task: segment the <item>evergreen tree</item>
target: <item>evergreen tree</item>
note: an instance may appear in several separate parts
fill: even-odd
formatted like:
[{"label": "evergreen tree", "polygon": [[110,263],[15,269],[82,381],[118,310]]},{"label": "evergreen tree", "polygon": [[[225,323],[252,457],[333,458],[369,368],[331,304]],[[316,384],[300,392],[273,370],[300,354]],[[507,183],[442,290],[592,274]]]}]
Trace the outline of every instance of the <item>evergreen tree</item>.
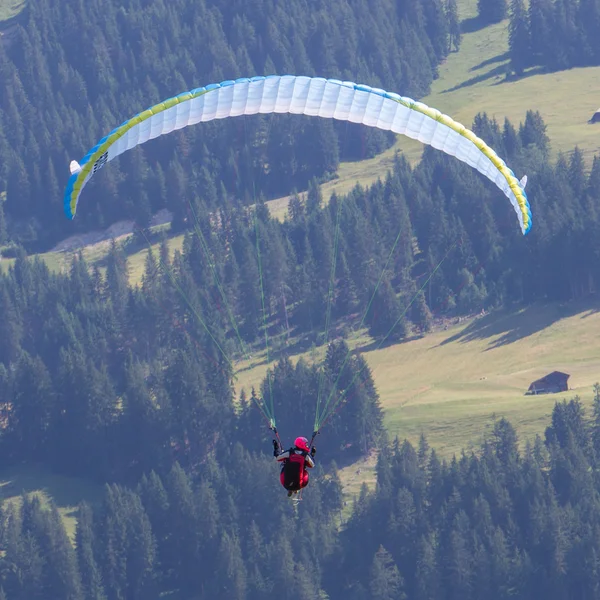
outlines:
[{"label": "evergreen tree", "polygon": [[5,218],[4,207],[4,203],[0,197],[0,247],[8,242],[8,232]]},{"label": "evergreen tree", "polygon": [[126,370],[126,382],[125,393],[122,400],[123,407],[120,422],[123,433],[123,450],[131,466],[135,465],[136,470],[139,474],[147,472],[162,464],[163,443],[166,445],[165,435],[159,424],[159,410],[146,383],[143,373],[143,368],[141,364],[130,363]]},{"label": "evergreen tree", "polygon": [[21,343],[23,332],[22,321],[11,300],[7,290],[3,288],[0,291],[0,310],[3,317],[0,321],[0,336],[2,340],[2,344],[0,344],[0,362],[7,366],[12,362],[16,361],[21,351]]},{"label": "evergreen tree", "polygon": [[143,476],[138,488],[138,492],[142,500],[143,505],[151,524],[153,533],[157,543],[157,552],[156,563],[158,572],[162,574],[163,579],[167,580],[171,574],[169,568],[172,563],[173,557],[168,556],[171,534],[171,529],[169,519],[169,510],[170,506],[167,492],[160,477],[153,470],[148,477]]},{"label": "evergreen tree", "polygon": [[56,506],[52,505],[49,511],[44,511],[39,515],[41,528],[40,543],[44,558],[47,562],[47,567],[43,589],[49,596],[69,600],[79,600],[81,596],[81,580],[74,549],[68,537],[60,514]]},{"label": "evergreen tree", "polygon": [[214,573],[214,585],[216,597],[230,598],[233,600],[244,600],[247,596],[247,574],[238,540],[225,533],[222,538],[216,560],[217,567]]},{"label": "evergreen tree", "polygon": [[14,379],[14,392],[9,419],[9,425],[14,451],[23,458],[37,460],[42,460],[48,449],[49,435],[52,424],[52,414],[55,409],[55,402],[54,391],[49,373],[41,360],[37,357],[32,357],[24,351],[18,363]]},{"label": "evergreen tree", "polygon": [[92,514],[91,508],[86,503],[79,505],[77,526],[75,538],[75,545],[79,570],[81,574],[82,591],[83,597],[87,600],[106,600],[106,596],[103,589],[102,583],[101,572],[97,564],[95,548],[96,543],[94,537]]},{"label": "evergreen tree", "polygon": [[403,600],[407,597],[403,590],[403,580],[390,554],[381,546],[375,555],[371,566],[370,597],[374,600]]},{"label": "evergreen tree", "polygon": [[128,281],[127,264],[124,254],[122,250],[113,238],[110,251],[107,257],[106,280],[107,295],[110,299],[115,313],[123,319],[126,305]]},{"label": "evergreen tree", "polygon": [[494,424],[492,435],[492,442],[496,456],[504,467],[514,466],[518,458],[518,454],[517,435],[512,425],[504,418],[502,418]]},{"label": "evergreen tree", "polygon": [[415,596],[416,600],[435,600],[439,597],[440,593],[439,571],[436,563],[435,548],[431,540],[425,537],[421,537],[419,541],[417,549],[415,577]]},{"label": "evergreen tree", "polygon": [[[200,537],[199,524],[199,506],[194,499],[193,492],[188,478],[179,465],[175,464],[166,481],[169,506],[170,537],[167,554],[170,562],[162,567],[173,570],[176,583],[187,595],[196,592],[200,579],[205,573],[197,571],[201,564],[201,545],[206,542]],[[208,510],[208,506],[201,509]],[[216,527],[216,521],[212,526]]]},{"label": "evergreen tree", "polygon": [[156,541],[154,537],[149,519],[140,500],[139,496],[132,494],[130,498],[127,533],[127,576],[128,596],[133,600],[153,600],[159,596],[155,574],[156,548]]},{"label": "evergreen tree", "polygon": [[412,314],[411,319],[412,321],[423,333],[431,331],[433,323],[433,318],[425,299],[424,292],[419,292],[411,309]]},{"label": "evergreen tree", "polygon": [[531,48],[530,45],[530,35],[525,5],[523,0],[512,0],[510,8],[509,41],[509,49],[511,66],[518,76],[522,75],[525,69],[529,64]]},{"label": "evergreen tree", "polygon": [[243,328],[244,336],[247,340],[252,341],[258,336],[259,330],[259,325],[263,319],[262,310],[260,280],[260,275],[256,259],[253,253],[251,243],[247,240],[244,244],[240,264],[241,279],[240,300],[242,313],[244,316],[244,323]]},{"label": "evergreen tree", "polygon": [[[546,64],[547,56],[552,55],[552,46],[557,42],[552,37],[553,4],[551,0],[530,0],[529,5],[529,19],[532,63],[542,65]],[[526,144],[525,139],[522,143]]]},{"label": "evergreen tree", "polygon": [[375,292],[372,304],[367,315],[366,321],[369,326],[369,334],[374,337],[386,337],[390,341],[396,341],[404,338],[408,333],[408,328],[405,320],[401,312],[401,308],[400,303],[388,279],[384,279]]},{"label": "evergreen tree", "polygon": [[460,22],[456,0],[447,0],[446,5],[446,14],[448,22],[449,40],[448,47],[450,52],[453,48],[456,53],[459,49],[462,37]]}]

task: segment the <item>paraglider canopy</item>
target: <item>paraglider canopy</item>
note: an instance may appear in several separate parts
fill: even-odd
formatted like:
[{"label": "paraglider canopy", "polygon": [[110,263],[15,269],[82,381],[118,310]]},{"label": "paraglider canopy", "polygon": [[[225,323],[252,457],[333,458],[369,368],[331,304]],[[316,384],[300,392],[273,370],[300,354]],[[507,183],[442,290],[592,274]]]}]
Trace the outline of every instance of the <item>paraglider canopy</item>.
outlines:
[{"label": "paraglider canopy", "polygon": [[65,193],[64,202],[65,213],[70,218],[74,218],[81,192],[94,173],[120,154],[161,135],[201,122],[243,115],[278,113],[287,113],[343,120],[402,134],[432,146],[470,165],[498,186],[513,205],[523,234],[529,233],[532,223],[532,215],[524,187],[494,150],[465,126],[438,111],[412,99],[380,89],[345,81],[312,77],[287,75],[237,79],[194,89],[164,101],[142,112],[125,122],[99,141],[79,163],[72,161],[70,166],[71,174]]}]

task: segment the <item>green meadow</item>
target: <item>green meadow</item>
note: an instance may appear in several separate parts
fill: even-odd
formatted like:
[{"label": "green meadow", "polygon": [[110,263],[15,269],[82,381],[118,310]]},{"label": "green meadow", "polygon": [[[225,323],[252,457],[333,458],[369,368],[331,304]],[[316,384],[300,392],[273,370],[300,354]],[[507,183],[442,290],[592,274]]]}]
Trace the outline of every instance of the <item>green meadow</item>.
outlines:
[{"label": "green meadow", "polygon": [[0,27],[3,21],[12,18],[16,16],[24,9],[26,4],[25,0],[0,0]]}]

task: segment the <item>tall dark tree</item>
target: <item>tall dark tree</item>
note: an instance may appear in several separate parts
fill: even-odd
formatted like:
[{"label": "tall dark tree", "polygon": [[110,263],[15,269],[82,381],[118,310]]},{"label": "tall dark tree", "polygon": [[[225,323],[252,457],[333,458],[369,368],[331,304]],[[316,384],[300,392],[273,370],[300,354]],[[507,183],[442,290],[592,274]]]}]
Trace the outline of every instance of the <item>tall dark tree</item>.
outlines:
[{"label": "tall dark tree", "polygon": [[87,600],[106,600],[106,596],[103,589],[101,571],[98,565],[96,556],[97,550],[97,545],[94,534],[92,512],[90,506],[84,503],[80,505],[78,513],[78,519],[75,540],[75,545],[79,570],[81,575],[82,591],[83,597]]},{"label": "tall dark tree", "polygon": [[511,66],[518,76],[522,75],[526,67],[529,66],[531,47],[529,27],[525,5],[523,0],[512,0],[510,7],[509,40],[509,49]]},{"label": "tall dark tree", "polygon": [[55,393],[50,376],[44,364],[39,357],[33,357],[24,351],[17,365],[14,380],[14,391],[9,419],[9,426],[13,447],[21,458],[33,460],[41,460],[48,451],[49,438],[52,425],[52,417],[55,410]]},{"label": "tall dark tree", "polygon": [[403,590],[403,580],[390,554],[381,545],[374,557],[371,569],[370,592],[370,597],[376,600],[403,600],[407,597]]},{"label": "tall dark tree", "polygon": [[402,313],[401,305],[388,279],[384,279],[377,288],[371,305],[366,320],[369,326],[369,332],[373,337],[382,338],[392,341],[403,339],[407,335],[408,331],[407,324]]},{"label": "tall dark tree", "polygon": [[8,233],[5,215],[4,210],[4,203],[0,197],[0,247],[8,242]]},{"label": "tall dark tree", "polygon": [[6,289],[4,288],[0,290],[0,307],[3,317],[0,321],[0,336],[2,340],[2,344],[0,344],[0,362],[7,366],[12,362],[16,361],[20,353],[23,331],[21,318],[14,305]]},{"label": "tall dark tree", "polygon": [[552,0],[530,0],[529,5],[529,19],[532,60],[533,64],[545,64],[545,56],[552,54],[552,46],[556,43],[552,38],[553,3]]},{"label": "tall dark tree", "polygon": [[448,21],[449,42],[448,45],[451,52],[453,48],[456,53],[459,49],[462,38],[460,19],[456,0],[447,0],[446,5],[446,14]]}]

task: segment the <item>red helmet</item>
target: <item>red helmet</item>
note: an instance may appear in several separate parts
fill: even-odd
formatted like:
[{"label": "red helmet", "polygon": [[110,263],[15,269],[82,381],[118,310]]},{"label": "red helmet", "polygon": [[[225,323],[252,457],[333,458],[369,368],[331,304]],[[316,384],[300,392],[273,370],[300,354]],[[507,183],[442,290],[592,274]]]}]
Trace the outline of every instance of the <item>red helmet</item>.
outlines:
[{"label": "red helmet", "polygon": [[295,447],[305,451],[307,452],[309,451],[308,442],[307,438],[303,437],[297,437],[294,443]]}]

